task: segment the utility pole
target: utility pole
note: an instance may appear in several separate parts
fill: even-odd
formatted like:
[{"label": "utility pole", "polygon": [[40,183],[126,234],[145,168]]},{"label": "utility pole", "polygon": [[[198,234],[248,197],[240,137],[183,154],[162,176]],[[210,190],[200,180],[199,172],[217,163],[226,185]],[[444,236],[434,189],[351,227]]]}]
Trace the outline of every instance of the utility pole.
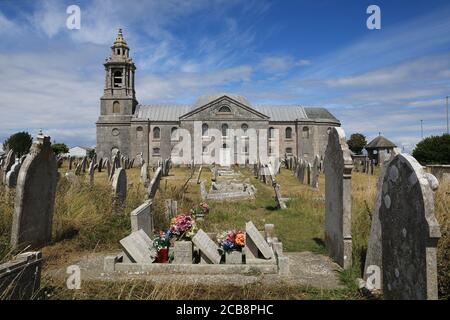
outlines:
[{"label": "utility pole", "polygon": [[446,112],[447,128],[447,134],[449,134],[449,104],[448,106],[449,100],[449,96],[446,96]]},{"label": "utility pole", "polygon": [[423,141],[423,120],[420,120],[421,126],[421,138]]}]

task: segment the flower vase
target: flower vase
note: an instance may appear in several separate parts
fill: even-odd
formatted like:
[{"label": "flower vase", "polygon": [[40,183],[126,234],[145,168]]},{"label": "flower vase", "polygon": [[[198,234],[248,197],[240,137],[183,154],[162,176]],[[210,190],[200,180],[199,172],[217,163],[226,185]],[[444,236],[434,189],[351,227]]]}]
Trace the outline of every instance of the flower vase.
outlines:
[{"label": "flower vase", "polygon": [[158,252],[157,258],[157,262],[160,263],[168,263],[169,258],[168,255],[168,248],[161,248]]}]

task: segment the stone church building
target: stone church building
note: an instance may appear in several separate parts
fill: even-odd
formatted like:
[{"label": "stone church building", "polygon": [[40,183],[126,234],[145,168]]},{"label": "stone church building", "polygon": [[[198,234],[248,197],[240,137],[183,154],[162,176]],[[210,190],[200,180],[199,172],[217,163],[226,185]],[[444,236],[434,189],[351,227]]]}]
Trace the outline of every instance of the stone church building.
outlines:
[{"label": "stone church building", "polygon": [[[112,55],[104,62],[105,72],[104,93],[100,100],[100,115],[96,124],[97,132],[97,142],[96,149],[98,157],[109,157],[118,150],[131,159],[141,154],[148,163],[155,163],[170,156],[173,146],[178,142],[174,133],[179,127],[189,130],[193,139],[194,122],[201,122],[201,143],[203,148],[212,141],[208,137],[208,130],[212,128],[220,130],[223,136],[223,148],[227,148],[227,129],[241,129],[244,133],[248,128],[266,129],[268,133],[268,142],[276,136],[272,133],[278,128],[279,155],[298,156],[312,162],[316,154],[324,156],[330,126],[340,126],[340,122],[327,109],[297,105],[253,105],[244,97],[231,94],[218,94],[202,96],[193,105],[172,105],[164,104],[142,105],[136,100],[135,85],[135,65],[129,54],[129,48],[120,29],[112,48]],[[244,142],[243,153],[248,151],[248,147]],[[273,152],[269,146],[268,153]]]}]

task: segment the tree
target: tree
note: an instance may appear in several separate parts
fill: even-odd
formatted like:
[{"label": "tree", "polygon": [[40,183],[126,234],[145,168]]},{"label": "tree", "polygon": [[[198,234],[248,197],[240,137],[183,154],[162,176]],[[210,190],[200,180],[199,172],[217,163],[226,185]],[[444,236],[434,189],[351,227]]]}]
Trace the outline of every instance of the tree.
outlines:
[{"label": "tree", "polygon": [[62,143],[54,143],[53,145],[52,143],[52,148],[55,155],[58,155],[62,153],[67,153],[69,150],[66,144]]},{"label": "tree", "polygon": [[27,132],[19,132],[12,135],[7,139],[3,142],[3,147],[4,151],[12,149],[16,154],[18,158],[19,157],[28,153],[32,144],[32,136]]},{"label": "tree", "polygon": [[444,134],[441,136],[434,136],[428,137],[419,142],[416,146],[412,153],[413,157],[423,165],[430,164],[450,164],[450,134]]},{"label": "tree", "polygon": [[355,133],[351,135],[349,140],[347,141],[348,147],[349,145],[350,150],[356,154],[360,154],[367,144],[366,138],[363,134],[359,133]]}]

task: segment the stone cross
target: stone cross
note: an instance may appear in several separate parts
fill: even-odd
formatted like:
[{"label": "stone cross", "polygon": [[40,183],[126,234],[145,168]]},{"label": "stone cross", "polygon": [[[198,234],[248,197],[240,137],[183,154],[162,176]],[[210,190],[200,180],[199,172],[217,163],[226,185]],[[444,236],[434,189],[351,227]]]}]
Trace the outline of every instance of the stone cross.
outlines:
[{"label": "stone cross", "polygon": [[331,129],[328,138],[328,142],[325,154],[325,206],[325,243],[330,256],[341,266],[345,269],[351,267],[352,261],[351,211],[351,176],[353,167],[353,163],[350,150],[345,139],[345,133],[343,129],[339,127],[335,127]]},{"label": "stone cross", "polygon": [[381,204],[379,210],[379,217],[381,224],[381,234],[383,293],[384,299],[403,300],[413,300],[438,299],[437,268],[437,244],[441,235],[440,228],[434,213],[434,196],[433,191],[437,189],[438,183],[433,175],[425,173],[422,167],[412,156],[405,154],[398,154],[390,162],[386,170],[382,185]]},{"label": "stone cross", "polygon": [[52,233],[52,225],[57,179],[57,167],[56,158],[51,147],[50,137],[40,134],[37,137],[20,169],[17,181],[16,192],[11,238],[11,244],[13,249],[20,249],[30,245],[31,248],[35,248],[40,247],[50,242]]},{"label": "stone cross", "polygon": [[207,234],[201,229],[200,229],[195,235],[192,239],[192,241],[196,247],[200,250],[201,262],[206,263],[219,264],[221,260],[221,256],[219,253],[219,249],[215,242],[211,240]]}]

